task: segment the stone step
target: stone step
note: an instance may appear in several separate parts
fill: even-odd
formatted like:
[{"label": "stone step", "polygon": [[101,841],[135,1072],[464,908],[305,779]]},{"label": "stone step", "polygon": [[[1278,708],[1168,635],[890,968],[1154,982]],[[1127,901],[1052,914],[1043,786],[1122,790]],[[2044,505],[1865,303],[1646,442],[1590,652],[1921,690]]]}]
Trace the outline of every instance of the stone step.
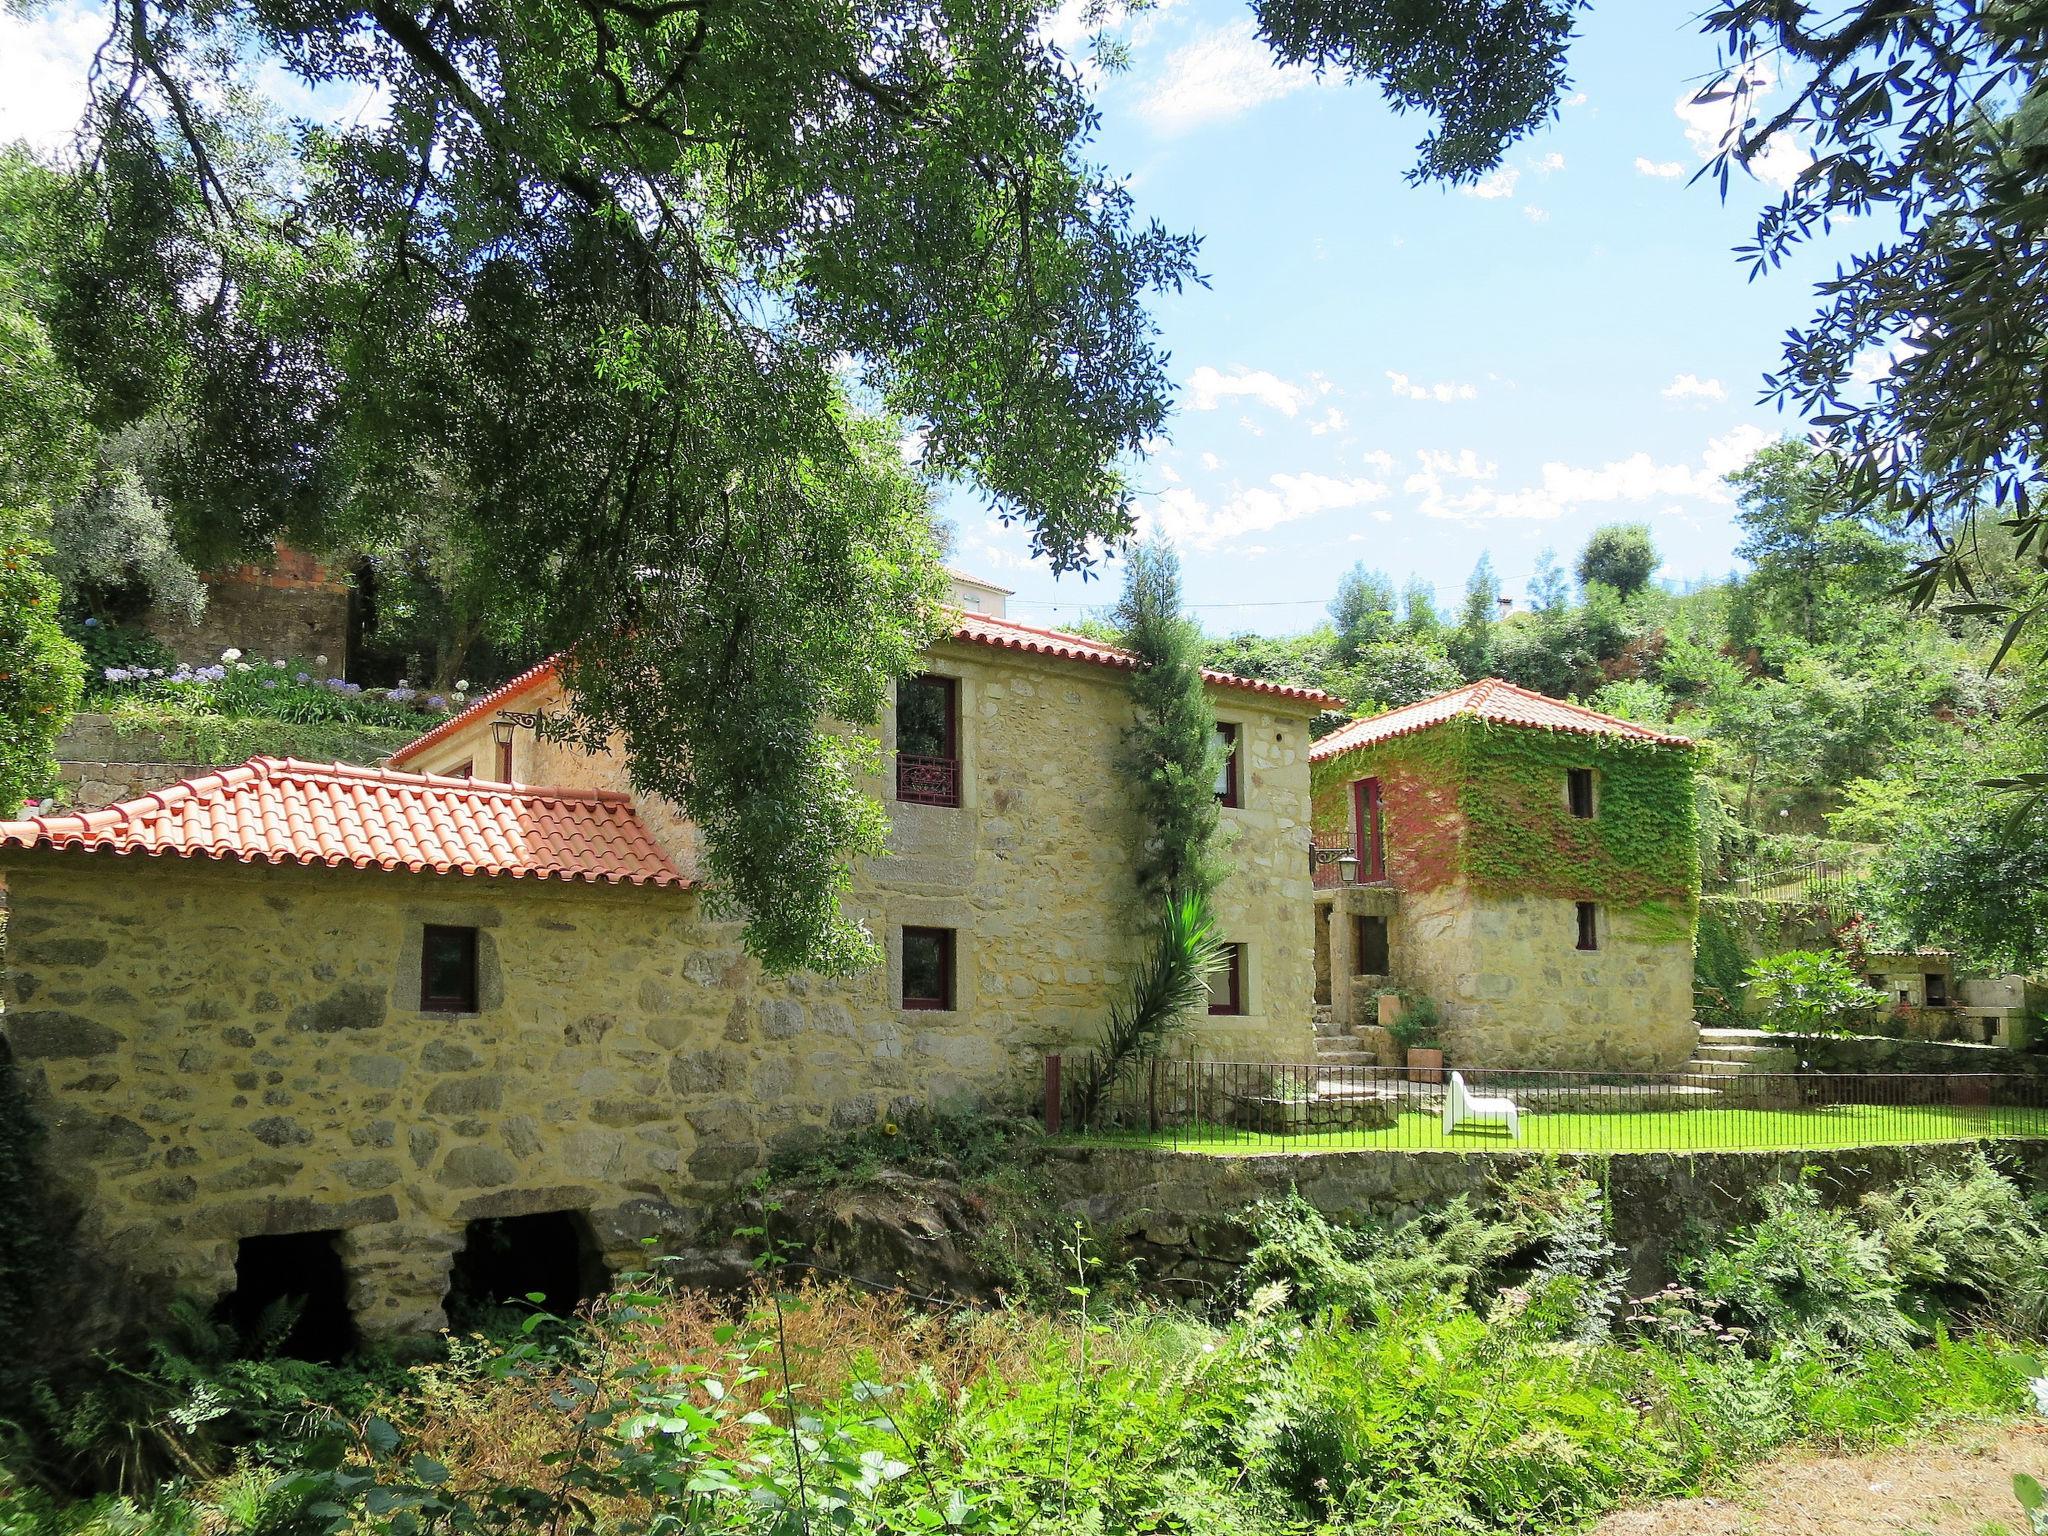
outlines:
[{"label": "stone step", "polygon": [[1702,1042],[1695,1050],[1694,1059],[1731,1062],[1747,1066],[1754,1070],[1788,1070],[1796,1064],[1797,1053],[1788,1047],[1744,1044]]},{"label": "stone step", "polygon": [[1683,1076],[1722,1078],[1734,1078],[1749,1075],[1753,1069],[1743,1063],[1714,1059],[1704,1059],[1696,1057],[1682,1065],[1679,1071]]},{"label": "stone step", "polygon": [[1343,1067],[1365,1069],[1378,1068],[1379,1062],[1376,1053],[1365,1051],[1324,1050],[1319,1048],[1315,1056],[1315,1066],[1319,1069]]},{"label": "stone step", "polygon": [[1771,1044],[1779,1038],[1764,1030],[1748,1028],[1702,1027],[1697,1031],[1701,1042],[1729,1044]]}]

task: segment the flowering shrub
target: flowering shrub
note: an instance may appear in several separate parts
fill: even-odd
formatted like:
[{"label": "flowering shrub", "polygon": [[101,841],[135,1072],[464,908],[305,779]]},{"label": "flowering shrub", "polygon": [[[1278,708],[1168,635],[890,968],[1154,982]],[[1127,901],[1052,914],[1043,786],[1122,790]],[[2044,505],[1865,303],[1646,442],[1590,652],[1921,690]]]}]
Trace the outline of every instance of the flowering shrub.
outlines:
[{"label": "flowering shrub", "polygon": [[328,659],[322,655],[307,663],[278,658],[249,658],[240,649],[228,648],[216,663],[195,667],[188,664],[99,667],[89,683],[94,703],[100,706],[151,705],[229,716],[258,716],[297,724],[326,723],[397,727],[412,730],[423,728],[422,716],[442,716],[468,702],[464,692],[426,694],[403,681],[391,689],[369,689],[340,677],[323,675]]}]

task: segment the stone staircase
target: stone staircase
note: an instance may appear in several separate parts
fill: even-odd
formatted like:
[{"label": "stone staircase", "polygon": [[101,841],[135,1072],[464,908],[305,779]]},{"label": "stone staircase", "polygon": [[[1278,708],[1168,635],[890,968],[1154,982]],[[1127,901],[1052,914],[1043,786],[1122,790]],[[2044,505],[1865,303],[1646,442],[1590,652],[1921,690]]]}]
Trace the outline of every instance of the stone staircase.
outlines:
[{"label": "stone staircase", "polygon": [[1721,1079],[1796,1071],[1798,1062],[1796,1052],[1780,1043],[1779,1038],[1761,1030],[1733,1028],[1701,1028],[1693,1056],[1678,1070],[1687,1076]]},{"label": "stone staircase", "polygon": [[1380,1065],[1377,1053],[1366,1047],[1360,1031],[1334,1022],[1330,1005],[1317,1005],[1312,1015],[1314,1038],[1315,1064],[1318,1069],[1373,1068]]}]

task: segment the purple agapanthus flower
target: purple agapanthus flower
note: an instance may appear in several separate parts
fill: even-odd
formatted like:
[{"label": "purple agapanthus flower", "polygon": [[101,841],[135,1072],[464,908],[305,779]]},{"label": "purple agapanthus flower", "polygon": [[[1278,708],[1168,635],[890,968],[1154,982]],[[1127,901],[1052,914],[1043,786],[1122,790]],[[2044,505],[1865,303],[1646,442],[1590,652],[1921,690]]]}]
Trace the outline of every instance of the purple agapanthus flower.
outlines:
[{"label": "purple agapanthus flower", "polygon": [[129,680],[131,675],[128,670],[119,668],[110,667],[103,670],[103,680],[109,683],[124,682]]},{"label": "purple agapanthus flower", "polygon": [[447,700],[441,694],[429,695],[427,702],[429,708],[439,711],[447,709]]},{"label": "purple agapanthus flower", "polygon": [[311,682],[311,675],[302,671],[295,673],[295,682],[301,685],[305,685]]}]

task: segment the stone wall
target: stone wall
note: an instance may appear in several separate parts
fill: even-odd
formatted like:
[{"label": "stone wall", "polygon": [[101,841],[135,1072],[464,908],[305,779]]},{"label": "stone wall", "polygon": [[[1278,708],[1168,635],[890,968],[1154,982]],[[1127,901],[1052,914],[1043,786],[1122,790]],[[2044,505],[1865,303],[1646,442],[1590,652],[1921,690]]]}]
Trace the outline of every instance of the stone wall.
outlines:
[{"label": "stone wall", "polygon": [[[913,1106],[1028,1094],[1040,1065],[1034,1049],[1010,1049],[985,1015],[882,1012],[869,1001],[877,984],[765,980],[739,949],[735,927],[705,921],[695,893],[299,868],[42,854],[4,857],[10,905],[5,1037],[48,1130],[50,1167],[85,1213],[87,1245],[138,1270],[138,1284],[212,1295],[231,1285],[237,1238],[288,1231],[343,1231],[360,1325],[377,1334],[438,1327],[449,1264],[470,1219],[560,1209],[584,1211],[613,1265],[635,1263],[641,1236],[679,1238],[774,1145],[900,1114]],[[471,1016],[419,1009],[421,926],[432,922],[480,929],[481,1011]]]},{"label": "stone wall", "polygon": [[[224,760],[192,757],[188,746],[147,730],[118,731],[111,716],[88,711],[76,714],[55,747],[60,783],[71,809],[94,809],[156,790],[176,781],[244,761],[241,749]],[[292,738],[302,730],[318,734],[317,750],[323,756],[339,754],[346,761],[374,764],[390,751],[389,745],[376,739],[395,733],[364,728],[360,739],[348,728],[320,725],[302,728],[283,723],[265,726],[261,735],[279,739],[260,742],[260,749],[278,755],[294,755],[303,751]]]},{"label": "stone wall", "polygon": [[238,566],[203,576],[209,599],[197,625],[173,615],[155,614],[148,620],[150,631],[182,661],[198,666],[216,661],[224,649],[237,648],[253,656],[308,661],[324,654],[328,659],[326,675],[346,676],[351,587],[313,557],[279,546],[271,566]]},{"label": "stone wall", "polygon": [[[1369,1152],[1218,1157],[1143,1150],[1061,1148],[1046,1163],[1055,1199],[1090,1223],[1108,1258],[1134,1262],[1144,1280],[1188,1299],[1207,1300],[1226,1291],[1249,1247],[1242,1216],[1253,1203],[1297,1192],[1324,1215],[1347,1222],[1399,1224],[1462,1195],[1473,1200],[1547,1156],[1539,1153]],[[1637,1295],[1670,1280],[1672,1259],[1681,1246],[1760,1217],[1760,1192],[1772,1183],[1796,1181],[1807,1168],[1831,1203],[1849,1203],[1935,1162],[1949,1167],[1970,1154],[1970,1143],[1828,1151],[1690,1154],[1634,1153],[1556,1158],[1602,1183]],[[2029,1189],[2048,1189],[2048,1141],[2002,1141],[1983,1145]]]},{"label": "stone wall", "polygon": [[[706,920],[697,893],[39,851],[0,854],[10,911],[4,1036],[51,1131],[51,1166],[84,1214],[88,1245],[138,1270],[139,1286],[216,1294],[231,1285],[237,1240],[270,1233],[339,1231],[359,1325],[381,1335],[437,1327],[450,1264],[470,1220],[554,1210],[583,1212],[611,1264],[638,1263],[644,1235],[677,1241],[773,1147],[899,1116],[914,1105],[1032,1099],[1046,1055],[1093,1040],[1134,952],[1128,801],[1115,763],[1130,705],[1117,672],[958,647],[933,659],[961,679],[966,787],[961,808],[891,804],[893,856],[861,867],[846,905],[886,940],[888,964],[842,982],[766,977],[741,951],[737,926]],[[1312,971],[1306,832],[1306,709],[1218,690],[1246,753],[1232,875],[1217,899],[1225,936],[1247,946],[1249,1012],[1199,1021],[1190,1050],[1256,1060],[1307,1059]],[[432,922],[478,928],[483,993],[474,1016],[420,1011],[421,930]],[[939,1012],[900,1008],[900,930],[905,923],[956,929],[956,1007]],[[613,785],[624,775],[618,761],[570,753],[520,732],[515,777]],[[687,869],[696,865],[692,831],[671,807],[647,806],[647,821]],[[487,720],[414,766],[491,759]]]},{"label": "stone wall", "polygon": [[[958,679],[962,769],[959,807],[899,803],[893,793],[894,712],[880,722],[885,773],[868,783],[892,816],[891,855],[859,867],[845,906],[888,942],[890,966],[872,979],[865,1005],[891,1012],[903,925],[952,927],[959,932],[958,1004],[985,1017],[990,1036],[1041,1053],[1091,1039],[1139,944],[1130,872],[1135,825],[1120,763],[1123,733],[1133,717],[1124,673],[1102,667],[960,643],[941,643],[929,655],[930,671]],[[1214,898],[1223,938],[1246,946],[1246,1013],[1207,1017],[1190,1032],[1189,1048],[1212,1058],[1303,1062],[1312,1056],[1313,917],[1308,852],[1308,705],[1227,688],[1209,690],[1218,719],[1239,725],[1241,805],[1221,812],[1231,872]],[[591,755],[521,728],[514,737],[512,775],[521,782],[630,790],[622,755]],[[466,761],[489,773],[497,759],[488,719],[479,719],[405,764],[411,770],[443,773]],[[696,832],[675,806],[643,797],[641,815],[680,869],[697,871]],[[566,701],[552,680],[516,701],[520,711],[557,711]]]},{"label": "stone wall", "polygon": [[1797,1054],[1802,1070],[1824,1073],[2007,1074],[2048,1077],[2048,1055],[1990,1045],[1963,1042],[1899,1039],[1869,1036],[1783,1036],[1772,1036]]}]

